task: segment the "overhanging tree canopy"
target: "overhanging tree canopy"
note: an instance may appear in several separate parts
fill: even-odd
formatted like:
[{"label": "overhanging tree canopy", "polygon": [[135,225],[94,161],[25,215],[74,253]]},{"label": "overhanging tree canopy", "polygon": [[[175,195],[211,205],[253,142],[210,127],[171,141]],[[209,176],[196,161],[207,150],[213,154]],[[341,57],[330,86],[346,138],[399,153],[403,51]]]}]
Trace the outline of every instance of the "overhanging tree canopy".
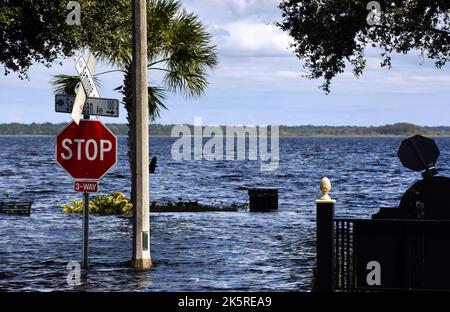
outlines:
[{"label": "overhanging tree canopy", "polygon": [[66,23],[66,10],[64,5],[58,1],[11,1],[1,0],[0,5],[0,61],[4,66],[6,75],[12,71],[17,73],[22,77],[26,77],[27,70],[34,63],[42,63],[48,66],[60,55],[69,56],[77,46],[73,39],[70,28]]},{"label": "overhanging tree canopy", "polygon": [[322,87],[326,92],[330,92],[330,83],[335,76],[344,71],[347,65],[351,64],[353,72],[357,77],[362,74],[366,64],[364,53],[367,46],[378,47],[381,51],[381,66],[391,67],[391,53],[406,53],[413,50],[419,50],[423,56],[434,60],[436,67],[441,68],[450,60],[450,0],[379,0],[381,15],[378,23],[367,22],[369,15],[375,13],[373,3],[367,8],[370,1],[352,0],[285,0],[279,6],[282,12],[282,21],[276,24],[283,30],[287,31],[294,40],[292,46],[298,58],[304,61],[304,66],[308,71],[308,77],[312,79],[324,78]]},{"label": "overhanging tree canopy", "polygon": [[124,41],[131,40],[131,35],[128,31],[128,26],[131,22],[130,13],[131,1],[79,0],[81,8],[81,26],[72,26],[67,24],[66,19],[70,12],[67,8],[68,1],[14,0],[0,0],[0,63],[4,65],[5,75],[15,71],[21,78],[26,78],[28,71],[32,64],[40,63],[49,67],[56,59],[71,56],[79,49],[85,48],[110,54],[122,46]]}]

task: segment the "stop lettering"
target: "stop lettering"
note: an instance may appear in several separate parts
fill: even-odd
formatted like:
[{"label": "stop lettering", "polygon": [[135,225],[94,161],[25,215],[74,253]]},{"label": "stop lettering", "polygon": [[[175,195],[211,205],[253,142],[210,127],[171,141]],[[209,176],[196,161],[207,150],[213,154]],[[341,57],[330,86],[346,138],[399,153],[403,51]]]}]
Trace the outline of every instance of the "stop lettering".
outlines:
[{"label": "stop lettering", "polygon": [[[100,140],[100,142],[94,139],[84,140],[86,139],[71,139],[67,138],[62,141],[63,154],[62,152],[61,156],[63,160],[71,160],[74,156],[78,160],[97,161],[97,158],[100,157],[99,161],[104,161],[105,157],[105,153],[111,152],[112,148],[112,142],[109,140]],[[75,154],[73,151],[73,144],[77,145],[75,148]]]},{"label": "stop lettering", "polygon": [[104,176],[116,163],[117,155],[117,139],[111,131],[107,128],[98,120],[82,120],[78,126],[73,122],[67,127],[57,136],[56,153],[57,162],[75,179],[80,180],[97,180]]}]

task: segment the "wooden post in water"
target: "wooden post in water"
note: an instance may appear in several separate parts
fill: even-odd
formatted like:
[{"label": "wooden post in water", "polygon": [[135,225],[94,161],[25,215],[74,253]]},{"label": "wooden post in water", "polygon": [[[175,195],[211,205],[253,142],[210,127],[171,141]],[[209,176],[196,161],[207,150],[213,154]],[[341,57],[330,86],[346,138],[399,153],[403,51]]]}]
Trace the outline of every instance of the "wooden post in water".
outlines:
[{"label": "wooden post in water", "polygon": [[133,203],[133,249],[132,264],[134,268],[142,270],[150,268],[152,265],[150,254],[150,240],[149,207],[150,200],[149,169],[149,138],[148,121],[149,115],[148,106],[147,55],[147,5],[146,0],[132,0],[133,20],[133,97],[134,101],[133,112],[133,140],[134,146],[132,160],[134,173],[133,178],[134,191],[132,195]]},{"label": "wooden post in water", "polygon": [[334,287],[334,276],[335,270],[334,251],[335,247],[334,238],[334,208],[336,201],[330,198],[328,194],[331,189],[331,184],[328,178],[323,178],[321,182],[320,188],[323,194],[322,198],[316,201],[316,272],[316,276],[315,291],[322,292],[332,292]]}]

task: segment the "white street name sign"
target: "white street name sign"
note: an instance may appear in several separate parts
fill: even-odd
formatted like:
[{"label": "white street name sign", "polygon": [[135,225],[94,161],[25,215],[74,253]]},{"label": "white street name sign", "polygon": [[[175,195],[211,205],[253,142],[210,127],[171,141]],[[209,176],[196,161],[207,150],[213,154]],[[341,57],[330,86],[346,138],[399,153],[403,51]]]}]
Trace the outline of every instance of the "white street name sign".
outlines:
[{"label": "white street name sign", "polygon": [[80,77],[81,83],[87,97],[100,97],[99,93],[96,86],[92,75],[83,57],[84,56],[81,56],[76,63],[76,69]]},{"label": "white street name sign", "polygon": [[[78,125],[81,119],[81,117],[84,107],[86,99],[86,94],[84,90],[84,85],[80,84],[77,89],[76,96],[73,107],[71,116],[73,121]],[[95,73],[96,61],[94,56],[91,52],[88,58],[87,65],[82,56],[76,63],[76,69],[80,74],[79,68],[83,73],[83,67],[85,67],[90,76]],[[96,88],[94,83],[95,89],[98,95],[98,91]],[[81,58],[81,63],[79,63]],[[81,81],[83,82],[83,78]],[[81,79],[81,74],[80,77]]]},{"label": "white street name sign", "polygon": [[[117,99],[99,98],[87,98],[84,106],[82,112],[83,115],[91,115],[109,117],[119,117],[119,102]],[[64,95],[55,95],[55,112],[62,113],[70,113],[72,112],[76,96]]]}]

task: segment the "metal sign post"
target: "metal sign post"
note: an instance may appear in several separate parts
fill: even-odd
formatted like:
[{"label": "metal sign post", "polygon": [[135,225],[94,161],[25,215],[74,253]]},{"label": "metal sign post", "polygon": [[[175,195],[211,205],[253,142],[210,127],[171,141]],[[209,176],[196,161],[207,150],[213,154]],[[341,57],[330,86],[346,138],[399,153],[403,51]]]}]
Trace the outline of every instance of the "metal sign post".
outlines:
[{"label": "metal sign post", "polygon": [[[88,243],[89,237],[89,193],[84,191],[83,196],[83,232],[82,239],[83,237],[82,257],[83,261],[82,263],[82,267],[87,270],[88,268],[88,247],[89,241]],[[87,120],[91,119],[89,115],[85,115],[84,114],[83,119]]]},{"label": "metal sign post", "polygon": [[[94,72],[96,63],[93,55],[91,52],[88,59],[88,63],[86,63],[83,57],[80,57],[76,63],[76,70],[80,76],[82,88],[80,86],[74,102],[80,102],[72,107],[72,118],[78,125],[80,116],[84,107],[83,103],[85,103],[86,96],[99,97],[99,94],[92,76],[91,71]],[[82,250],[83,266],[84,269],[88,269],[88,247],[89,225],[89,193],[83,192],[83,246]],[[89,120],[89,115],[85,114],[83,119]]]},{"label": "metal sign post", "polygon": [[84,269],[88,269],[88,247],[89,225],[89,193],[85,192],[84,194],[83,192],[83,238],[82,257],[83,259],[82,266]]}]

